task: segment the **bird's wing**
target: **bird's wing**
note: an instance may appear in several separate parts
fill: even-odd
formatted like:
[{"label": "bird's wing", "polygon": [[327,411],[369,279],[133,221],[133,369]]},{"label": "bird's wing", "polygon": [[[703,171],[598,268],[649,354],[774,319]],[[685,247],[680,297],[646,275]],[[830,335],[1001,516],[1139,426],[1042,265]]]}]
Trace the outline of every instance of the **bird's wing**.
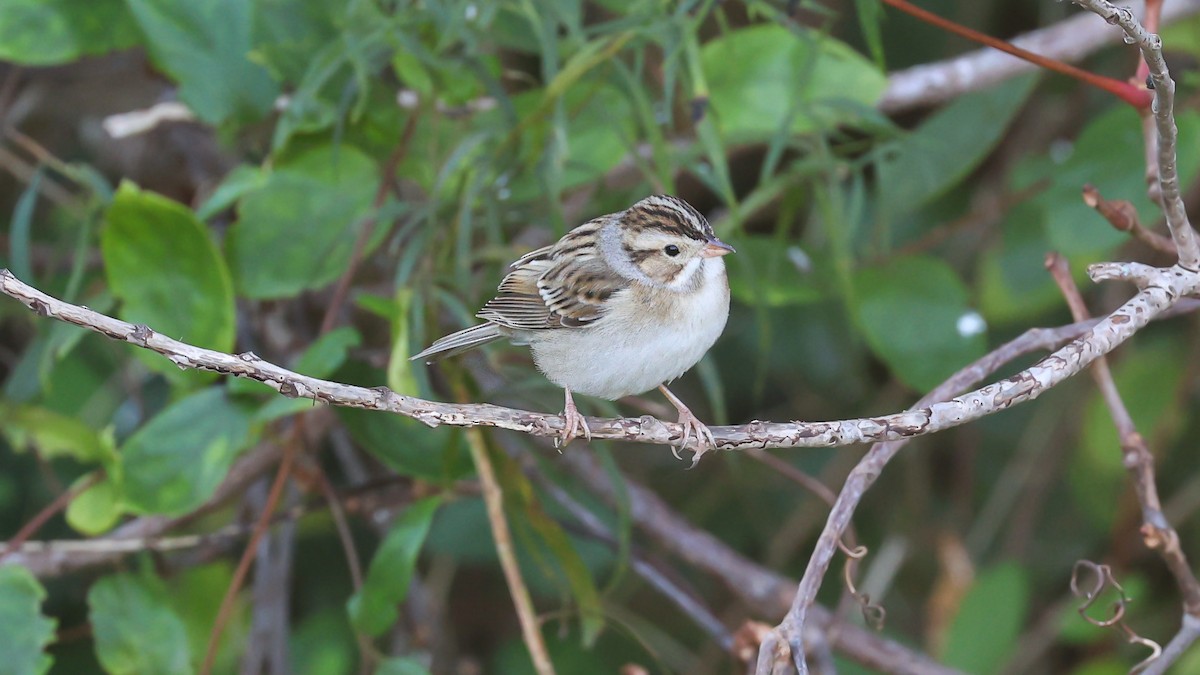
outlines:
[{"label": "bird's wing", "polygon": [[596,232],[604,221],[601,217],[571,231],[555,244],[530,252],[513,264],[513,269],[501,282],[497,296],[486,304],[478,313],[479,317],[508,328],[534,330],[578,327],[588,325],[603,316],[605,307],[612,296],[629,286],[630,281],[615,273],[601,257],[595,243]]}]

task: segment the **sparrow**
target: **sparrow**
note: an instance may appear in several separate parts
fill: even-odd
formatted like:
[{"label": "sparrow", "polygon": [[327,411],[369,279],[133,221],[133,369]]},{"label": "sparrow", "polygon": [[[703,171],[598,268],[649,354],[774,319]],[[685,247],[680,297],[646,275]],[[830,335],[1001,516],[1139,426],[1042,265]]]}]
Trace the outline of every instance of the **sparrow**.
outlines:
[{"label": "sparrow", "polygon": [[674,456],[695,434],[697,443],[692,465],[716,444],[710,431],[665,385],[693,367],[721,335],[728,317],[730,296],[723,257],[735,250],[716,237],[707,219],[682,199],[661,194],[644,198],[623,211],[595,218],[566,233],[557,243],[534,250],[512,263],[495,296],[476,314],[484,323],[444,336],[410,359],[432,362],[503,338],[530,347],[536,367],[566,394],[560,448],[581,434],[590,440],[591,432],[572,399],[573,392],[613,400],[658,388],[677,410],[683,433]]}]

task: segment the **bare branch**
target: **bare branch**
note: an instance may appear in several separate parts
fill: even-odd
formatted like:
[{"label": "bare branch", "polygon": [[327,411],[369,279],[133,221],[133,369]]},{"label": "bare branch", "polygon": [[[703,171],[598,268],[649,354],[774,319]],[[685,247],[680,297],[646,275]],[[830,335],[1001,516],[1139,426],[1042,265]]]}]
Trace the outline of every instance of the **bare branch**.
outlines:
[{"label": "bare branch", "polygon": [[1161,204],[1172,238],[1179,253],[1180,265],[1187,270],[1200,271],[1200,244],[1190,223],[1183,203],[1179,182],[1177,159],[1178,132],[1173,112],[1175,84],[1169,73],[1162,51],[1162,42],[1158,35],[1150,32],[1136,19],[1134,13],[1129,8],[1119,8],[1106,0],[1073,0],[1079,5],[1104,18],[1108,23],[1118,25],[1140,50],[1146,64],[1155,94],[1152,110],[1157,130],[1158,152],[1157,162]]},{"label": "bare branch", "polygon": [[[1138,277],[1144,289],[1081,337],[1018,374],[948,401],[932,402],[892,415],[828,422],[754,422],[738,426],[711,427],[718,449],[737,450],[749,447],[829,447],[868,442],[900,440],[952,428],[1034,398],[1073,375],[1136,333],[1140,328],[1200,285],[1200,275],[1176,268],[1161,271],[1150,268]],[[55,318],[162,354],[180,367],[207,370],[262,382],[286,396],[405,415],[431,426],[491,426],[543,437],[558,437],[563,424],[562,416],[482,404],[449,404],[400,395],[385,387],[365,388],[305,376],[272,364],[249,352],[236,355],[201,348],[170,338],[144,325],[134,325],[52,297],[18,280],[9,270],[0,270],[0,291],[21,301],[39,315]],[[680,425],[645,416],[638,418],[587,418],[593,438],[676,446],[684,435]],[[1120,277],[1120,270],[1104,268]]]}]

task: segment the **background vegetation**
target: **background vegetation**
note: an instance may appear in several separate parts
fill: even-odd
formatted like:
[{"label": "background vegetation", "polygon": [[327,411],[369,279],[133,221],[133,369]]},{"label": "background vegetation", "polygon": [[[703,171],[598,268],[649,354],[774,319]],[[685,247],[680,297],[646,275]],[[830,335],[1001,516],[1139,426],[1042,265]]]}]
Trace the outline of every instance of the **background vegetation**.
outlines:
[{"label": "background vegetation", "polygon": [[[1055,249],[1074,266],[1104,259],[1169,260],[1112,228],[1079,199],[1084,183],[1134,205],[1148,226],[1160,215],[1147,199],[1139,114],[1109,94],[1056,75],[1025,75],[931,108],[878,111],[891,72],[967,51],[967,42],[872,2],[481,0],[3,0],[0,4],[0,210],[10,215],[0,238],[0,266],[47,292],[211,349],[253,353],[303,373],[441,400],[482,401],[557,412],[562,394],[535,372],[524,349],[499,347],[427,370],[405,359],[433,338],[468,324],[511,260],[592,216],[619,210],[649,193],[675,193],[695,205],[739,252],[728,259],[735,307],[722,340],[676,390],[708,422],[840,419],[898,411],[960,367],[1029,327],[1071,322],[1042,258]],[[837,490],[859,449],[711,455],[690,472],[663,447],[577,442],[560,455],[543,442],[515,434],[426,428],[412,420],[283,398],[260,385],[177,368],[164,358],[0,304],[0,536],[96,546],[53,568],[27,543],[0,561],[0,673],[185,673],[201,669],[219,612],[281,456],[291,463],[271,532],[251,549],[257,565],[233,598],[214,672],[531,672],[490,531],[467,441],[484,443],[502,484],[514,543],[560,673],[609,673],[631,663],[655,672],[717,673],[743,669],[730,635],[746,622],[780,618],[738,592],[739,581],[696,568],[643,522],[630,492],[646,485],[670,510],[747,560],[797,580],[828,507],[779,468],[780,461]],[[869,495],[854,523],[869,550],[856,581],[888,615],[881,634],[966,672],[1126,672],[1147,650],[1079,618],[1068,584],[1076,559],[1109,563],[1130,597],[1125,623],[1164,643],[1178,625],[1179,591],[1144,545],[1112,422],[1089,378],[1076,378],[1032,403],[911,444]],[[1159,461],[1160,490],[1187,552],[1200,554],[1196,319],[1186,316],[1147,329],[1114,358],[1117,383]],[[1077,11],[1070,3],[928,1],[923,7],[1001,38],[1051,24]],[[1190,19],[1163,32],[1180,91],[1181,171],[1192,204],[1200,152],[1192,61],[1200,20]],[[122,136],[111,117],[177,100],[195,117]],[[579,397],[586,413],[673,416],[657,395],[613,404]],[[1083,65],[1121,80],[1134,73],[1134,52],[1118,44]],[[112,546],[114,528],[165,536],[88,563],[83,557]],[[1083,286],[1094,313],[1113,308],[1129,288]],[[835,608],[847,586],[831,573],[821,599]],[[605,496],[580,471],[601,472],[615,487]],[[664,584],[696,603],[692,609],[663,601]],[[599,518],[601,537],[563,499]],[[839,649],[840,672],[864,670]],[[842,603],[846,622],[864,622],[853,603]]]}]

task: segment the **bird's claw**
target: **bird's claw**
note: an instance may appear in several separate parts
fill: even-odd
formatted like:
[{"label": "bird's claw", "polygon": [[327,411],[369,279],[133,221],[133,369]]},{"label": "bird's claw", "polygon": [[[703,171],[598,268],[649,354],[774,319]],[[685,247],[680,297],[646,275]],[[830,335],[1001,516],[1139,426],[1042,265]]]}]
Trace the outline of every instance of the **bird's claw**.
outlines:
[{"label": "bird's claw", "polygon": [[[703,455],[712,450],[716,450],[716,441],[708,427],[698,419],[688,410],[684,409],[680,411],[678,422],[682,427],[683,435],[679,445],[671,448],[676,459],[683,459],[679,453],[680,450],[691,449],[693,453],[690,469],[695,467]],[[696,438],[696,444],[694,448],[688,448],[688,444],[694,433]]]},{"label": "bird's claw", "polygon": [[555,438],[554,444],[556,448],[560,450],[581,434],[590,442],[591,438],[591,433],[584,417],[578,411],[569,393],[566,397],[565,405],[562,417],[564,425],[562,434]]}]

